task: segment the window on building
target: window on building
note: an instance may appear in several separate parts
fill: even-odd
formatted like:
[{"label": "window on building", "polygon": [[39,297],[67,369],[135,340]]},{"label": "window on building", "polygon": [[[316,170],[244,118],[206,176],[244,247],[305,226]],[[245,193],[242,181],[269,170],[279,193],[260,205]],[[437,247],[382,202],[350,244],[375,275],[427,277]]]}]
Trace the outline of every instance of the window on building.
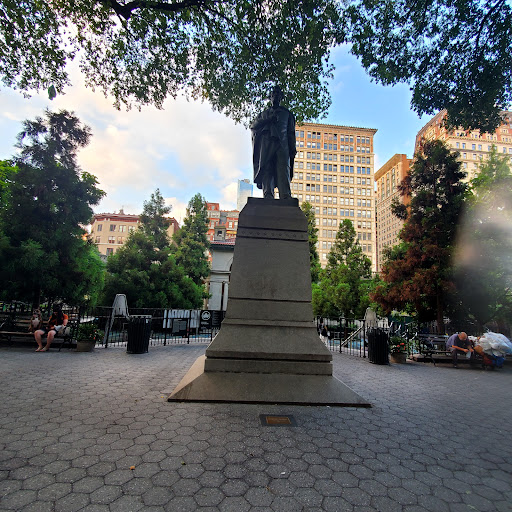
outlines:
[{"label": "window on building", "polygon": [[118,237],[117,239],[117,243],[119,244],[123,244],[124,240],[124,238],[122,237]]},{"label": "window on building", "polygon": [[116,229],[116,225],[114,224],[110,224],[110,232],[114,232]]},{"label": "window on building", "polygon": [[106,251],[106,255],[108,256],[113,254],[114,253],[114,249],[112,248],[107,248]]},{"label": "window on building", "polygon": [[109,236],[108,239],[108,243],[114,244],[115,242],[115,236]]},{"label": "window on building", "polygon": [[97,231],[98,232],[102,231],[102,224],[98,224],[97,229],[96,227]]},{"label": "window on building", "polygon": [[96,236],[95,241],[95,243],[100,243],[101,238],[100,236]]}]

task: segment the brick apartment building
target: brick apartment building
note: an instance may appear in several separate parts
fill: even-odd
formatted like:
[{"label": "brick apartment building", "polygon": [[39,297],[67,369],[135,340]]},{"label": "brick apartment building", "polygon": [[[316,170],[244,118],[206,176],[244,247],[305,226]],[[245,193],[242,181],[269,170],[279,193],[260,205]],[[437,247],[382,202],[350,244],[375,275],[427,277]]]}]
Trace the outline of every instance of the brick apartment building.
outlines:
[{"label": "brick apartment building", "polygon": [[[140,224],[139,215],[125,214],[121,209],[119,213],[107,213],[95,214],[91,226],[91,234],[92,240],[98,247],[100,254],[107,256],[115,253],[117,249],[123,245],[130,232],[137,228]],[[170,237],[179,229],[178,221],[171,217],[171,223],[168,229],[168,233]]]}]

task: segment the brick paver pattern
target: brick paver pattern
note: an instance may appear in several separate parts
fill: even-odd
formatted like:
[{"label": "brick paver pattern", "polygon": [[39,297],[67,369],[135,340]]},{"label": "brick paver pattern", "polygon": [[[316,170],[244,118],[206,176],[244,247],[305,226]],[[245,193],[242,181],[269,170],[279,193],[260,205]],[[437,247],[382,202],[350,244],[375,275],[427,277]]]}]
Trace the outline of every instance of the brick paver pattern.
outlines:
[{"label": "brick paver pattern", "polygon": [[[233,404],[169,403],[165,399],[206,346],[151,347],[148,354],[128,355],[121,346],[80,354],[73,351],[36,353],[24,348],[0,348],[0,511],[106,512],[216,510],[227,511],[331,511],[478,512],[512,510],[512,367],[491,371],[416,363],[386,366],[371,365],[368,360],[334,353],[335,375],[374,405],[371,409]],[[261,426],[259,414],[293,414],[297,427]]]}]

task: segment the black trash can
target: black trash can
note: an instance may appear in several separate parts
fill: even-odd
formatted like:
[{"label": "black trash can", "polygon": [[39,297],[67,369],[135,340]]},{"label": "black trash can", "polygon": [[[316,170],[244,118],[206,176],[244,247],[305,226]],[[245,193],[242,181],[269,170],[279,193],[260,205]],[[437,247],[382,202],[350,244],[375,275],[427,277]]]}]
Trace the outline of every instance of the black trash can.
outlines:
[{"label": "black trash can", "polygon": [[151,329],[151,315],[131,315],[128,324],[127,333],[128,331],[127,352],[133,354],[139,354],[148,352]]},{"label": "black trash can", "polygon": [[389,350],[388,346],[389,336],[387,332],[378,328],[368,330],[368,358],[371,363],[384,365],[389,364]]}]

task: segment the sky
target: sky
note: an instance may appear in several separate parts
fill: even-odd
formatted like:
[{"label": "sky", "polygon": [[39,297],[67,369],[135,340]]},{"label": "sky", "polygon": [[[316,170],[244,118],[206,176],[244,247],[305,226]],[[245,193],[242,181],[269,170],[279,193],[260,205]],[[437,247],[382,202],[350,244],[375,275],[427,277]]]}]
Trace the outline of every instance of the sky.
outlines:
[{"label": "sky", "polygon": [[[112,98],[105,98],[102,93],[85,88],[78,72],[71,71],[73,85],[51,102],[46,91],[27,99],[21,93],[5,88],[0,89],[0,159],[10,158],[15,152],[16,135],[21,131],[21,121],[42,115],[45,108],[53,110],[65,109],[74,111],[80,120],[91,127],[93,136],[90,144],[79,152],[78,161],[82,169],[96,176],[106,196],[94,209],[95,213],[123,211],[132,214],[141,214],[144,201],[149,200],[152,193],[159,188],[168,205],[172,206],[171,214],[181,223],[185,215],[187,203],[198,192],[208,201],[220,203],[220,209],[236,209],[237,179],[252,178],[252,155],[250,131],[220,113],[214,112],[207,103],[188,102],[183,98],[167,99],[162,110],[151,107],[128,111],[114,109]],[[334,76],[328,85],[333,100],[327,117],[319,121],[323,123],[378,129],[374,138],[375,172],[397,152],[412,157],[416,134],[432,116],[419,117],[410,107],[411,93],[407,85],[385,86],[372,82],[356,57],[350,55],[347,45],[333,50],[331,60],[335,67]]]}]

